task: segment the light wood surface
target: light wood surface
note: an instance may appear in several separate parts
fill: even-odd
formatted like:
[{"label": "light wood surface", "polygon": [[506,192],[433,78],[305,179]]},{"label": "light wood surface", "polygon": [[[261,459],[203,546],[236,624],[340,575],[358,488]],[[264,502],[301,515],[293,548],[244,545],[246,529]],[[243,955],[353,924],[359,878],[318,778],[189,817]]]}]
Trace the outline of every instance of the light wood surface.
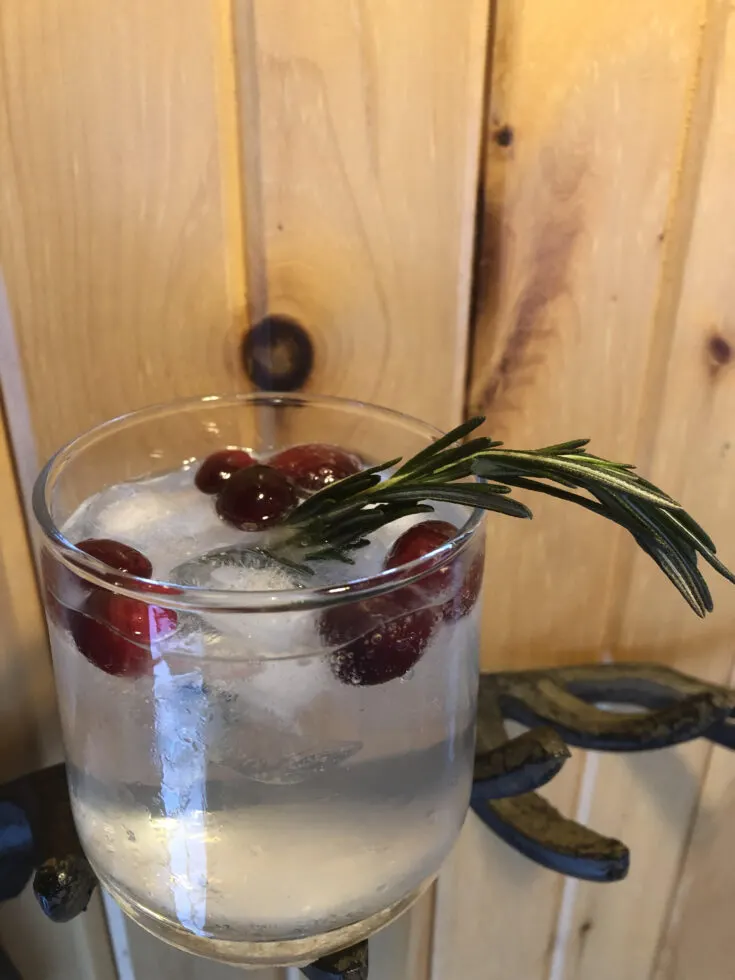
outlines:
[{"label": "light wood surface", "polygon": [[[484,225],[469,403],[470,411],[489,415],[488,432],[512,445],[527,448],[579,437],[593,438],[593,451],[634,462],[639,404],[645,383],[648,351],[658,295],[669,206],[676,187],[683,131],[699,49],[701,0],[632,0],[591,9],[578,1],[500,0],[495,34],[484,193]],[[526,665],[584,659],[600,647],[604,633],[614,557],[622,537],[591,515],[537,496],[532,501],[535,524],[498,520],[491,523],[488,548],[485,665]],[[511,147],[496,142],[504,126],[514,133]]]},{"label": "light wood surface", "polygon": [[132,0],[121,5],[108,0],[38,0],[28,3],[11,1],[0,10],[0,171],[3,175],[0,247],[38,447],[42,457],[88,426],[141,405],[178,396],[246,386],[234,349],[243,325],[242,256],[237,254],[230,208],[238,202],[227,127],[220,123],[227,97],[223,31],[217,4],[186,0]]},{"label": "light wood surface", "polygon": [[[735,770],[732,755],[703,743],[637,760],[604,758],[600,764],[592,817],[606,832],[622,835],[634,850],[630,879],[613,889],[579,888],[565,980],[638,980],[652,976],[681,980],[724,980],[732,976],[734,944],[724,931],[719,906],[731,908],[735,895],[729,846],[722,831]],[[655,481],[665,486],[707,525],[726,563],[735,564],[735,533],[730,492],[735,478],[735,374],[726,356],[735,346],[731,315],[735,304],[734,261],[735,191],[729,178],[735,138],[735,23],[729,3],[711,5],[705,31],[706,67],[690,121],[676,223],[687,236],[685,248],[672,234],[673,263],[682,258],[675,251],[684,249],[680,294],[668,334],[659,345],[660,364],[651,364],[652,379],[641,419],[657,421],[650,469]],[[715,612],[703,625],[658,585],[656,571],[637,555],[625,571],[623,600],[611,643],[617,657],[658,659],[723,684],[731,680],[735,610],[731,588],[712,577]],[[686,177],[694,169],[695,187],[686,187]]]},{"label": "light wood surface", "polygon": [[[84,917],[63,926],[45,920],[29,887],[19,899],[4,904],[0,913],[0,941],[24,980],[119,980],[111,953],[101,901],[95,895]],[[206,980],[203,975],[195,980]]]},{"label": "light wood surface", "polygon": [[[234,81],[223,4],[173,0],[153,4],[137,0],[121,5],[105,0],[73,0],[63,4],[42,0],[28,4],[12,2],[0,8],[0,266],[8,288],[10,314],[0,317],[0,381],[7,392],[8,423],[14,438],[17,471],[27,494],[40,461],[65,441],[95,423],[135,407],[182,395],[248,387],[236,357],[245,310],[242,245],[240,237]],[[24,604],[13,665],[19,691],[25,673],[34,677],[38,706],[19,699],[3,713],[3,721],[23,712],[29,737],[49,734],[51,722],[36,720],[51,696],[45,650],[24,660],[22,647],[41,643],[42,631],[35,592],[5,559],[8,543],[3,534],[2,603],[10,594]],[[113,968],[99,910],[63,931],[47,927],[24,976],[30,979],[63,975],[43,972],[58,954],[69,978],[76,955],[79,980],[103,980],[103,967],[81,948],[105,945],[108,974]],[[139,950],[139,930],[130,931],[136,979],[152,975],[146,964],[148,956],[163,967],[169,954],[163,946],[154,958],[150,942]],[[13,931],[41,928],[32,900],[10,919]],[[188,976],[209,977],[207,964],[192,960]],[[61,955],[74,936],[78,953]],[[11,535],[22,536],[22,525],[15,523]],[[179,959],[169,972],[181,976]],[[33,669],[42,656],[44,669]],[[53,755],[61,749],[56,736]]]},{"label": "light wood surface", "polygon": [[60,761],[62,752],[52,671],[32,558],[28,546],[25,519],[20,499],[0,400],[0,620],[2,627],[0,638],[0,773],[3,781],[12,779],[31,769]]},{"label": "light wood surface", "polygon": [[[531,980],[548,976],[555,943],[559,894],[563,884],[561,879],[514,852],[488,831],[474,814],[470,813],[457,846],[445,869],[438,886],[432,980],[454,977],[470,980],[503,980],[516,977]],[[557,807],[566,808],[574,798],[578,775],[575,767],[567,766],[543,794]]]},{"label": "light wood surface", "polygon": [[[588,435],[598,451],[635,462],[701,518],[729,563],[735,563],[735,526],[729,508],[735,455],[734,302],[735,17],[729,0],[630,0],[591,9],[583,0],[403,0],[127,0],[9,0],[0,6],[0,267],[10,302],[0,300],[0,380],[6,415],[0,430],[0,729],[0,776],[11,776],[60,754],[51,677],[24,518],[24,503],[40,460],[72,435],[105,417],[178,395],[248,388],[238,349],[246,324],[270,311],[297,316],[314,341],[316,361],[306,389],[382,402],[447,428],[467,412],[488,412],[490,433],[520,447]],[[635,759],[576,754],[546,794],[562,811],[626,841],[634,851],[630,880],[617,886],[594,886],[561,879],[512,853],[471,816],[437,887],[411,914],[373,940],[371,980],[729,980],[734,953],[727,911],[735,900],[729,848],[735,766],[729,753],[703,744]],[[713,680],[732,679],[733,592],[716,582],[717,613],[703,625],[695,620],[669,585],[623,534],[557,502],[534,499],[534,523],[490,522],[484,666],[532,666],[596,658],[660,659]],[[100,905],[73,927],[40,925],[31,895],[0,911],[0,935],[29,980],[112,980],[115,970]],[[112,911],[109,917],[119,980],[234,978],[237,972],[172,952]],[[477,192],[481,203],[477,277],[472,271]],[[296,980],[294,970],[259,973],[260,980]]]},{"label": "light wood surface", "polygon": [[[390,4],[318,0],[317,4],[254,1],[112,5],[75,0],[61,9],[45,0],[11,6],[0,13],[0,51],[6,84],[0,97],[0,169],[5,175],[0,251],[14,326],[2,330],[3,365],[14,394],[10,416],[21,479],[27,491],[39,459],[89,424],[133,407],[182,394],[248,387],[237,360],[244,321],[269,311],[295,314],[306,326],[316,346],[316,367],[308,388],[384,402],[448,427],[463,413],[474,213],[480,145],[489,2],[472,0],[459,14],[451,0]],[[375,940],[373,957],[384,980],[426,980],[434,897],[428,896],[410,916]],[[121,921],[114,933],[117,958],[138,979],[159,968],[204,977],[207,965],[171,954],[133,927]]]},{"label": "light wood surface", "polygon": [[453,0],[310,0],[256,0],[235,3],[238,62],[241,78],[246,198],[250,203],[248,252],[257,251],[263,268],[250,268],[272,312],[291,314],[303,323],[314,341],[316,364],[307,389],[364,399],[407,411],[442,427],[453,423],[463,411],[472,246],[489,3],[485,0],[470,0],[458,6]]},{"label": "light wood surface", "polygon": [[[647,359],[657,311],[671,201],[678,190],[684,121],[690,105],[700,47],[699,2],[679,0],[663,9],[656,0],[590,9],[574,0],[553,5],[530,1],[497,3],[486,149],[483,238],[476,285],[476,319],[468,411],[488,414],[488,432],[512,445],[530,447],[574,437],[592,437],[595,451],[635,462],[640,400],[648,384]],[[617,555],[634,547],[618,530],[561,503],[532,498],[533,525],[496,520],[489,527],[483,658],[486,668],[520,667],[602,658],[613,604]],[[468,980],[503,980],[510,976],[555,980],[566,975],[575,926],[587,937],[586,919],[576,923],[580,885],[531,866],[518,857],[496,858],[497,843],[485,845],[486,860],[477,861],[479,827],[467,831],[455,859],[457,879],[444,906],[449,923],[437,922],[440,972],[452,964]],[[601,807],[625,814],[620,797],[602,795],[596,808],[597,762],[576,754],[549,790],[561,811],[606,832],[616,830]],[[659,577],[654,584],[663,601],[681,601]],[[478,916],[477,907],[493,908],[489,921]],[[612,946],[615,933],[602,930]]]},{"label": "light wood surface", "polygon": [[[386,404],[447,428],[459,421],[464,407],[475,200],[478,176],[489,3],[473,0],[458,7],[454,0],[406,0],[398,6],[389,0],[311,0],[256,0],[235,3],[235,48],[239,79],[244,200],[250,308],[254,317],[267,311],[295,316],[308,331],[315,347],[315,367],[306,389]],[[427,896],[408,916],[373,940],[371,974],[382,980],[428,980],[433,895]]]}]

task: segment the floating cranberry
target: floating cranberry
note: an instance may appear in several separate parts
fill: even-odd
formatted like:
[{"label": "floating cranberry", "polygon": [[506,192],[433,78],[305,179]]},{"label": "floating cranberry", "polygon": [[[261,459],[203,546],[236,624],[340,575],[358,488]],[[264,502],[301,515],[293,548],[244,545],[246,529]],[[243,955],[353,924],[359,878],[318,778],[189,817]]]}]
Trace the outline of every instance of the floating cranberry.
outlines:
[{"label": "floating cranberry", "polygon": [[409,588],[394,593],[343,606],[335,606],[322,616],[321,630],[328,644],[340,646],[331,655],[331,668],[336,677],[345,684],[359,686],[380,685],[405,675],[420,659],[427,645],[436,621],[435,611],[427,608],[410,608],[419,597]]},{"label": "floating cranberry", "polygon": [[[460,587],[456,587],[455,580],[462,556],[453,557],[445,566],[430,574],[415,586],[430,595],[440,595],[444,592],[450,596],[442,607],[442,615],[445,620],[454,621],[468,614],[474,606],[481,591],[484,567],[483,555],[473,559]],[[414,525],[396,540],[385,561],[385,569],[392,569],[424,557],[450,541],[458,534],[458,529],[449,522],[433,520]]]},{"label": "floating cranberry", "polygon": [[[428,520],[412,526],[395,541],[384,563],[385,569],[392,569],[420,559],[451,541],[458,533],[457,528],[449,522],[436,520]],[[434,595],[440,594],[450,587],[452,579],[452,568],[450,563],[434,572],[421,582],[422,588]]]},{"label": "floating cranberry", "polygon": [[222,519],[240,529],[247,531],[257,531],[276,524],[285,518],[298,504],[298,494],[295,486],[285,475],[269,466],[256,464],[232,474],[217,499],[217,511]]},{"label": "floating cranberry", "polygon": [[254,464],[255,460],[251,455],[243,450],[233,449],[226,449],[214,453],[207,457],[200,466],[195,477],[195,484],[201,492],[212,495],[219,493],[233,474]]},{"label": "floating cranberry", "polygon": [[173,632],[177,624],[177,614],[172,610],[146,604],[139,600],[96,589],[88,597],[81,611],[74,612],[71,618],[72,634],[81,653],[92,663],[108,674],[118,676],[139,677],[151,673],[154,659],[152,644]]},{"label": "floating cranberry", "polygon": [[294,446],[282,451],[269,460],[270,465],[286,475],[301,489],[310,492],[314,492],[360,471],[362,467],[360,459],[337,446],[325,444],[304,444]]},{"label": "floating cranberry", "polygon": [[87,539],[78,543],[76,547],[82,551],[109,566],[125,573],[142,578],[149,578],[152,574],[153,568],[148,558],[135,548],[111,539]]}]

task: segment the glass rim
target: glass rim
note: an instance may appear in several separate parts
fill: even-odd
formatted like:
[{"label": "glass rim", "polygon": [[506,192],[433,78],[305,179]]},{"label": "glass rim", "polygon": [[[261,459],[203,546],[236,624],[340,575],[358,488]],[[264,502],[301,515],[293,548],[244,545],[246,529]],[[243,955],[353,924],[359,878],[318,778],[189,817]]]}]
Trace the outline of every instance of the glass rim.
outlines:
[{"label": "glass rim", "polygon": [[69,541],[55,523],[51,510],[50,495],[56,482],[78,453],[125,426],[152,419],[158,415],[190,410],[207,404],[228,405],[319,407],[373,414],[387,422],[408,424],[431,440],[444,434],[441,429],[406,413],[364,401],[332,396],[260,392],[206,395],[175,399],[143,407],[97,424],[61,446],[42,467],[33,487],[32,506],[36,521],[50,550],[60,563],[92,585],[152,604],[157,603],[173,609],[203,612],[261,613],[304,611],[384,594],[398,587],[416,583],[441,567],[451,556],[464,550],[482,521],[485,512],[478,508],[472,510],[467,520],[450,540],[423,556],[393,569],[331,585],[269,591],[213,589],[139,577],[124,573],[86,554]]}]

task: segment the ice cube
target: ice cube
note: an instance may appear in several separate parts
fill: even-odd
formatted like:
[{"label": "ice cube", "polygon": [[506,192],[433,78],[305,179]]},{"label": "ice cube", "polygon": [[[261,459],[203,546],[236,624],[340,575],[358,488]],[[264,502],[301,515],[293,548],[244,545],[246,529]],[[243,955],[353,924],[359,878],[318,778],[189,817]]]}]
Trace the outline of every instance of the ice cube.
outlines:
[{"label": "ice cube", "polygon": [[171,579],[178,584],[216,590],[225,590],[269,593],[305,587],[306,574],[279,562],[259,548],[239,543],[227,548],[216,549],[191,558],[172,569],[170,573]]},{"label": "ice cube", "polygon": [[91,537],[115,539],[135,547],[148,556],[154,567],[154,577],[166,579],[171,566],[201,551],[225,547],[242,537],[242,533],[222,522],[216,513],[212,499],[192,487],[190,474],[177,473],[143,481],[121,484],[105,489],[79,509],[65,525],[65,533],[73,541]]},{"label": "ice cube", "polygon": [[268,759],[254,758],[239,760],[234,767],[240,774],[253,781],[273,785],[291,785],[303,782],[347,761],[362,750],[363,743],[358,741],[346,741],[325,748],[321,746],[294,752],[279,758]]},{"label": "ice cube", "polygon": [[272,610],[268,608],[270,598],[286,590],[300,590],[313,580],[255,548],[240,544],[231,548],[214,550],[183,563],[172,570],[171,579],[180,584],[218,590],[228,590],[263,594],[261,609],[248,612],[237,611],[208,612],[204,618],[208,630],[213,630],[220,636],[216,643],[210,640],[209,650],[222,656],[252,661],[263,661],[308,653],[323,653],[323,648],[317,626],[318,613],[307,610]]}]

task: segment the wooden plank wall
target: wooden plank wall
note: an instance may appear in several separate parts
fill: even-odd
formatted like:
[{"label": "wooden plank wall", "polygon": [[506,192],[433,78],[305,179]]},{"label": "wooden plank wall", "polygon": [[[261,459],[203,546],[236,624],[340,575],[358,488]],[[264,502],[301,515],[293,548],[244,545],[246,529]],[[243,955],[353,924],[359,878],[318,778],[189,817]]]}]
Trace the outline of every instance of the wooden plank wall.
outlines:
[{"label": "wooden plank wall", "polygon": [[[555,4],[498,0],[485,172],[483,238],[469,407],[487,412],[492,435],[528,445],[580,435],[591,436],[601,452],[636,461],[711,526],[731,563],[735,555],[735,527],[728,501],[735,472],[730,450],[735,392],[729,366],[732,347],[732,192],[727,175],[735,149],[733,118],[735,58],[732,4],[694,0],[627,2],[591,10],[574,0]],[[721,912],[735,897],[723,827],[735,769],[729,755],[702,744],[638,759],[594,756],[578,758],[548,794],[565,811],[632,846],[633,867],[627,882],[612,887],[562,881],[500,851],[471,819],[451,865],[449,885],[440,882],[435,967],[437,975],[538,980],[640,980],[650,978],[729,980],[734,946]],[[487,666],[530,665],[600,659],[656,659],[726,683],[732,668],[733,601],[727,589],[715,583],[716,614],[704,625],[691,616],[651,564],[616,533],[562,507],[536,502],[538,527],[499,526],[491,531],[485,653]],[[496,910],[480,918],[477,908]]]},{"label": "wooden plank wall", "polygon": [[[733,287],[735,204],[730,162],[735,156],[735,18],[730,0],[630,0],[591,9],[583,0],[402,0],[127,0],[9,0],[0,6],[0,266],[10,303],[0,307],[0,377],[8,427],[0,447],[0,605],[5,623],[0,660],[7,683],[24,696],[2,699],[4,774],[59,755],[49,668],[21,510],[39,461],[74,433],[106,417],[165,397],[249,387],[237,353],[245,325],[268,311],[295,315],[309,331],[317,356],[308,389],[379,401],[448,427],[466,411],[484,411],[492,435],[524,446],[589,434],[600,452],[636,461],[703,518],[729,561],[735,561],[735,524],[726,504],[734,475]],[[471,817],[434,893],[373,943],[373,980],[731,980],[735,948],[723,913],[735,896],[726,840],[735,768],[726,752],[698,745],[637,760],[577,756],[548,790],[557,806],[632,844],[635,862],[627,883],[605,887],[566,882],[512,854]],[[483,660],[487,668],[615,658],[657,658],[723,682],[732,672],[733,597],[717,588],[720,610],[703,626],[621,535],[554,501],[535,502],[534,525],[491,522]],[[81,980],[112,975],[113,953],[121,979],[214,976],[214,968],[170,951],[111,913],[112,954],[98,908],[75,933],[55,932]],[[0,912],[0,936],[10,945],[32,913],[22,904]],[[25,976],[55,977],[53,941],[43,938]]]},{"label": "wooden plank wall", "polygon": [[[312,335],[317,358],[309,388],[389,403],[447,427],[460,419],[463,411],[476,193],[482,128],[489,1],[471,0],[458,12],[453,0],[408,0],[398,8],[387,0],[210,0],[135,0],[122,6],[109,0],[73,0],[62,8],[52,0],[12,1],[0,10],[0,171],[3,175],[0,261],[9,290],[12,324],[4,330],[0,379],[8,392],[10,426],[26,494],[38,461],[80,429],[126,409],[176,395],[248,387],[237,354],[245,323],[267,311],[297,315]],[[428,969],[432,896],[411,916],[375,941],[373,970],[397,980]],[[121,976],[141,978],[165,968],[171,976],[209,977],[207,966],[165,951],[113,916],[111,926]]]}]

